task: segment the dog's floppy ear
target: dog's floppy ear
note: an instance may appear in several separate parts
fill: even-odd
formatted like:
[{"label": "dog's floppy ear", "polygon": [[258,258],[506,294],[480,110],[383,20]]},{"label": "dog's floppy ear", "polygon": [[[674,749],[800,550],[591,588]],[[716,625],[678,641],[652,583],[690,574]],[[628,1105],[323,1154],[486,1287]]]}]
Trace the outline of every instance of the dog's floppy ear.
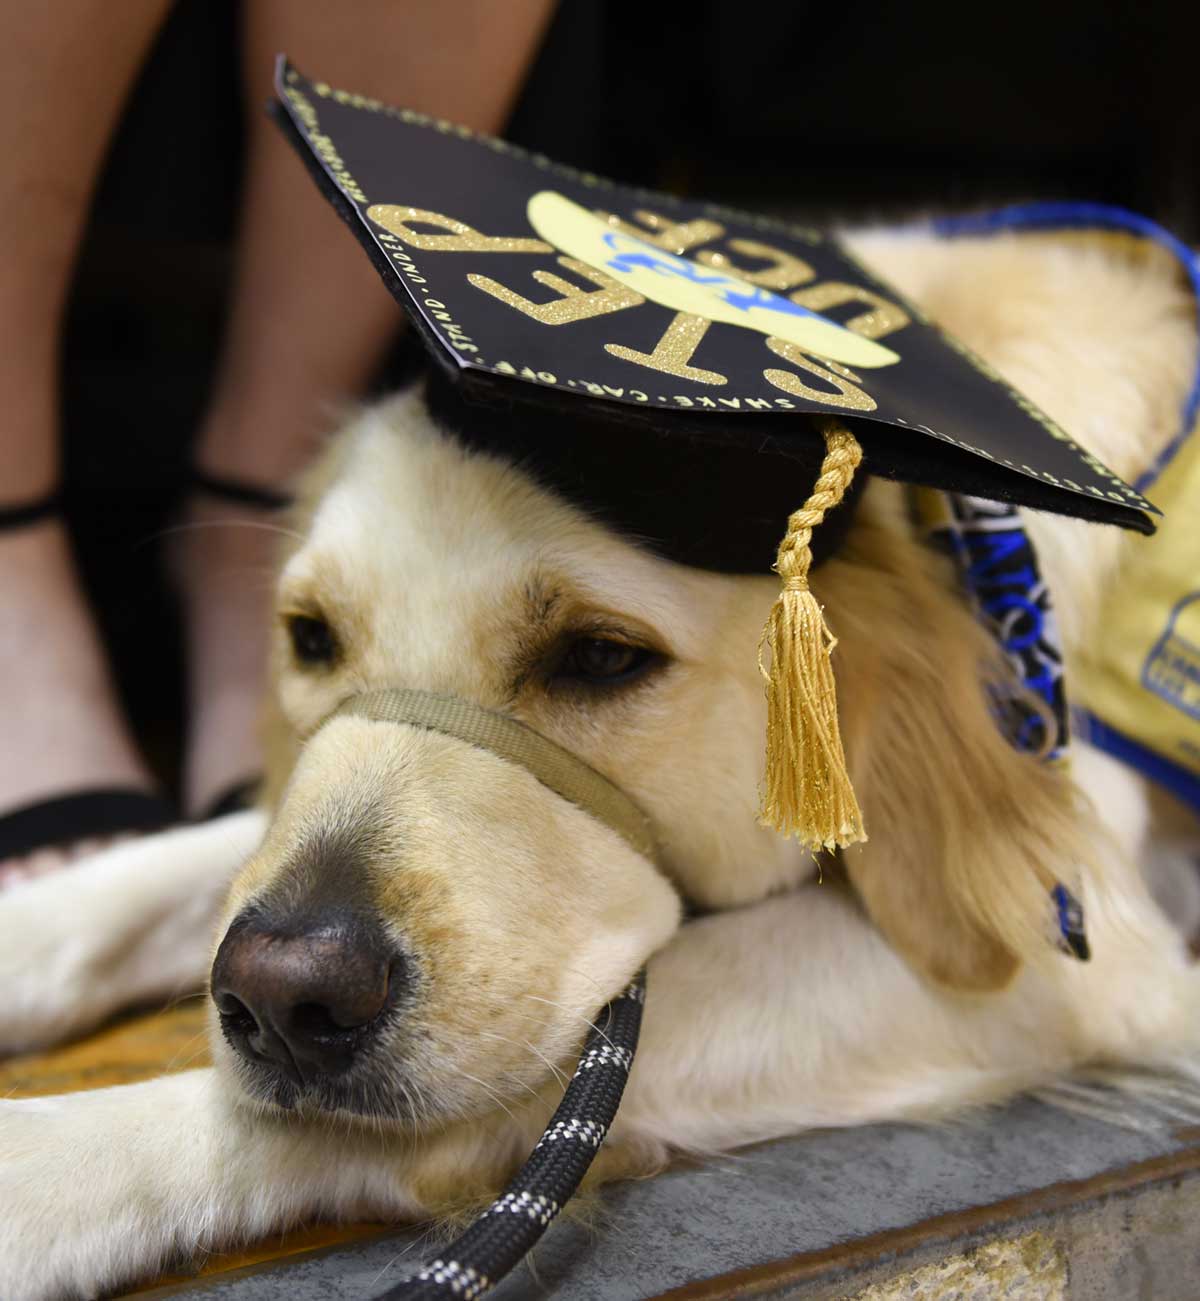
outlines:
[{"label": "dog's floppy ear", "polygon": [[821,593],[838,640],[836,663],[849,762],[870,840],[842,852],[848,875],[875,924],[915,968],[940,983],[963,990],[986,991],[1006,986],[1024,959],[1051,952],[1053,910],[1049,887],[1061,877],[1072,878],[1082,861],[1074,847],[1080,839],[1073,790],[1067,775],[1010,746],[989,706],[989,685],[1003,684],[1008,668],[936,557],[902,528],[863,520],[842,556],[820,571]]}]

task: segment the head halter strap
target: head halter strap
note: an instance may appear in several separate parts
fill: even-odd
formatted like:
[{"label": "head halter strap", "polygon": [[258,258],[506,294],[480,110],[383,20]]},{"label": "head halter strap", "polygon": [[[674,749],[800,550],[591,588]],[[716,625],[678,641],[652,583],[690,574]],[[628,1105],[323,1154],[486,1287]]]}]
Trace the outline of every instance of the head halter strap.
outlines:
[{"label": "head halter strap", "polygon": [[369,691],[346,699],[329,717],[349,716],[416,727],[453,737],[525,769],[543,785],[621,835],[637,852],[655,860],[655,845],[649,819],[623,790],[569,751],[510,716],[483,707],[461,697],[400,688]]}]

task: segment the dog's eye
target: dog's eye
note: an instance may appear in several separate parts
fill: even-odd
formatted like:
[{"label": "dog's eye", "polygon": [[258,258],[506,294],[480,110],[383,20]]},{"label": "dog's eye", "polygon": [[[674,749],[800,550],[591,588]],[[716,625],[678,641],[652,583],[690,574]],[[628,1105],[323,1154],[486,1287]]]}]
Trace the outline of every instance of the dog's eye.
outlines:
[{"label": "dog's eye", "polygon": [[592,683],[605,684],[617,684],[631,680],[657,660],[658,656],[647,648],[602,638],[580,638],[571,644],[558,667],[556,676]]},{"label": "dog's eye", "polygon": [[296,659],[304,664],[313,665],[329,664],[335,659],[337,652],[337,643],[331,628],[323,619],[302,615],[291,615],[287,621],[287,627]]}]

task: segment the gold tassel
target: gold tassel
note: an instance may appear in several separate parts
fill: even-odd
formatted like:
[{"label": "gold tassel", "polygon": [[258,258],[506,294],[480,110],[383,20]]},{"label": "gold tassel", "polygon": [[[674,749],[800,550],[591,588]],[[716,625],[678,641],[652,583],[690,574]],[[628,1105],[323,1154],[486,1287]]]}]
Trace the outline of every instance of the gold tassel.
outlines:
[{"label": "gold tassel", "polygon": [[[836,640],[828,630],[821,607],[809,588],[810,543],[813,531],[841,501],[862,458],[862,450],[852,433],[837,421],[820,422],[827,448],[820,475],[805,505],[790,516],[774,567],[783,583],[759,643],[759,666],[766,683],[768,714],[766,778],[759,820],[783,834],[795,836],[815,853],[867,840],[861,814],[849,779],[840,734],[831,656]],[[770,668],[764,667],[764,650],[770,646]]]}]

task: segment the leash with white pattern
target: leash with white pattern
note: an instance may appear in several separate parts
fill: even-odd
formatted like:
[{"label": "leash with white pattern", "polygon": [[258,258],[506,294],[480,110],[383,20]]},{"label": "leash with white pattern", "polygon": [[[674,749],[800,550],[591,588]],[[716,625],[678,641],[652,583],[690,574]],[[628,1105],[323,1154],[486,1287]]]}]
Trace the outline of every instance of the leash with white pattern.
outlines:
[{"label": "leash with white pattern", "polygon": [[[530,1251],[579,1186],[609,1130],[618,1109],[638,1041],[646,988],[643,971],[599,1014],[585,1042],[573,1076],[543,1136],[502,1195],[431,1263],[418,1267],[376,1301],[429,1301],[449,1297],[472,1301],[492,1288]],[[431,730],[485,750],[530,772],[539,782],[617,832],[640,853],[654,859],[654,842],[648,818],[624,791],[573,754],[515,719],[461,698],[407,689],[383,689],[358,695],[343,702],[330,718],[350,716]]]},{"label": "leash with white pattern", "polygon": [[542,1138],[502,1194],[463,1234],[445,1248],[438,1257],[381,1295],[376,1301],[435,1301],[439,1298],[454,1297],[470,1301],[491,1289],[534,1247],[551,1222],[578,1188],[605,1137],[619,1106],[637,1042],[645,994],[644,972],[600,1014],[586,1042],[574,1074]]}]

